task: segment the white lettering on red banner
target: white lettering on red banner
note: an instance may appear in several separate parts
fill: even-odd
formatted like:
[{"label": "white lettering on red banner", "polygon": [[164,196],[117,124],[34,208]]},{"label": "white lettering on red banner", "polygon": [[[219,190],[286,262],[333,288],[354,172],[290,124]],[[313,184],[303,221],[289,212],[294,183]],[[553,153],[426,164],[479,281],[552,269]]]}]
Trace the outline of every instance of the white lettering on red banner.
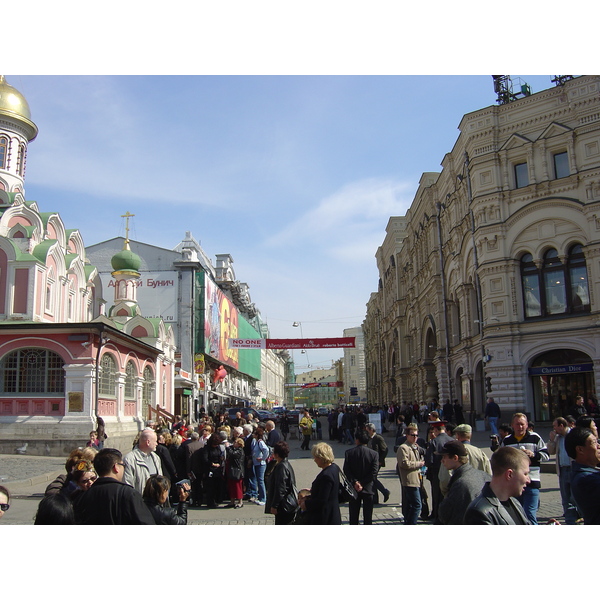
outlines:
[{"label": "white lettering on red banner", "polygon": [[341,338],[325,338],[301,339],[229,339],[229,348],[248,349],[256,348],[261,349],[265,348],[272,349],[312,349],[335,348],[355,348],[355,337],[343,337]]}]

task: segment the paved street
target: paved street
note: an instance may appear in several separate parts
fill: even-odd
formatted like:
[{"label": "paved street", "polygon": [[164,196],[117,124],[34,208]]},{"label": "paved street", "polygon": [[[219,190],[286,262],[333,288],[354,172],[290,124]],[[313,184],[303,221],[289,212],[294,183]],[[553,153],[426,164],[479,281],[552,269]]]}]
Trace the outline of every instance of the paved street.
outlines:
[{"label": "paved street", "polygon": [[[55,457],[34,457],[15,455],[0,455],[0,481],[10,490],[13,497],[10,510],[3,517],[0,524],[32,524],[38,504],[48,483],[64,470],[64,459]],[[264,508],[250,503],[245,503],[243,508],[238,510],[224,508],[210,509],[203,507],[189,509],[188,524],[227,525],[274,525],[274,516],[264,514]],[[402,523],[400,500],[400,484],[395,472],[396,459],[393,455],[394,435],[390,432],[384,435],[391,449],[385,467],[380,473],[380,478],[391,494],[388,502],[375,507],[374,514],[374,525],[393,525]],[[562,523],[562,510],[557,478],[553,465],[546,464],[542,477],[541,506],[538,515],[539,522],[543,523],[549,518],[558,518]],[[290,461],[295,471],[298,489],[309,487],[319,471],[309,452],[300,450],[300,440],[288,438],[291,450]],[[473,432],[473,442],[490,456],[489,443],[489,432]],[[341,468],[345,451],[351,446],[325,440],[333,447],[337,463]],[[342,505],[342,517],[344,525],[348,523],[348,505]],[[537,429],[547,442],[549,429]],[[421,430],[425,431],[425,425],[421,425]],[[323,436],[327,438],[326,427]],[[430,522],[419,522],[424,525]]]}]

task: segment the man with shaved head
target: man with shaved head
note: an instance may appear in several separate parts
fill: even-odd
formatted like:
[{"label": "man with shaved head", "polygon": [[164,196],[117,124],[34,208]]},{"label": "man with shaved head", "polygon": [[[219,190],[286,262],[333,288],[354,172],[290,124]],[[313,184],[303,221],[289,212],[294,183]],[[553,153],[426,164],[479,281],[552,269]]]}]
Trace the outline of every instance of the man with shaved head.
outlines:
[{"label": "man with shaved head", "polygon": [[125,465],[124,482],[132,486],[142,495],[147,480],[152,475],[163,475],[160,458],[155,451],[158,441],[156,433],[153,429],[147,428],[141,432],[136,448],[125,456],[123,461]]}]

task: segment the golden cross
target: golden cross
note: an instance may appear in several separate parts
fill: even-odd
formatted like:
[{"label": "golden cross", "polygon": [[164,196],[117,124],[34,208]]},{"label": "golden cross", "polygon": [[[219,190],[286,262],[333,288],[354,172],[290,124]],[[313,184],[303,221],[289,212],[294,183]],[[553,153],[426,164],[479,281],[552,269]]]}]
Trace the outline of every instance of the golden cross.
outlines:
[{"label": "golden cross", "polygon": [[126,218],[126,228],[125,226],[126,234],[126,242],[130,241],[129,240],[129,218],[135,216],[134,214],[130,214],[128,210],[125,215],[121,215],[121,217]]}]

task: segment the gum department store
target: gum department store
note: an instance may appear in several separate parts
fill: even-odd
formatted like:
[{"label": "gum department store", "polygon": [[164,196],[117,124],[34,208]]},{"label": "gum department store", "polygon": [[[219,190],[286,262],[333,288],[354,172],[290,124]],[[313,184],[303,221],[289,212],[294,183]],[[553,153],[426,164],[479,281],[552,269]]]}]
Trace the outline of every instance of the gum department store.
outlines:
[{"label": "gum department store", "polygon": [[498,104],[465,115],[459,125],[460,134],[453,148],[443,157],[441,172],[425,172],[407,215],[391,217],[376,257],[380,280],[377,292],[371,294],[364,323],[368,397],[397,402],[458,400],[473,421],[482,417],[488,397],[493,397],[507,419],[514,410],[527,412],[536,422],[547,422],[566,413],[578,394],[597,401],[600,387],[600,103],[600,78],[596,76],[555,76],[555,86],[534,94],[512,94],[508,76],[497,76]]}]

